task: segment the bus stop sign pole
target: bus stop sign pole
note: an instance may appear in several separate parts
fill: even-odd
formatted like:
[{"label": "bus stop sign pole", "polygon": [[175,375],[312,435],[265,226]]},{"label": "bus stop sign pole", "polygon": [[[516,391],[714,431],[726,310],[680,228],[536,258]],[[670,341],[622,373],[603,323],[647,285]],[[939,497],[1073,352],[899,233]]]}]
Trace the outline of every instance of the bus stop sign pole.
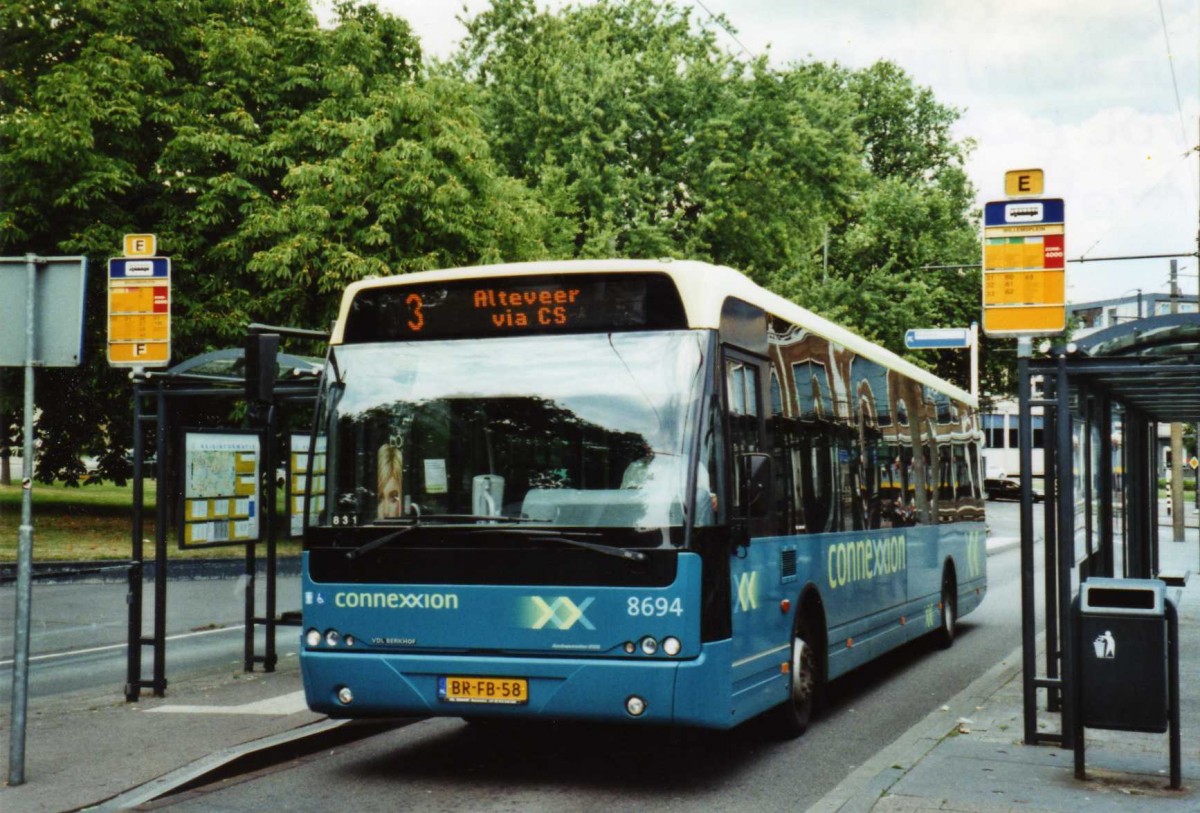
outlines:
[{"label": "bus stop sign pole", "polygon": [[34,255],[26,255],[26,323],[24,379],[24,425],[22,509],[18,540],[18,566],[12,692],[12,704],[8,785],[13,786],[24,783],[25,744],[31,619],[32,546],[32,477],[33,445],[32,441],[34,328],[36,264]]},{"label": "bus stop sign pole", "polygon": [[[0,319],[10,327],[23,324],[23,359],[0,358],[0,366],[24,366],[23,467],[22,511],[18,540],[17,577],[8,786],[24,785],[32,592],[32,562],[33,536],[32,515],[34,380],[34,366],[78,366],[82,343],[82,310],[86,259],[81,257],[48,259],[26,254],[24,258],[0,258],[0,266],[24,266],[25,279],[14,284],[6,284],[13,276],[0,273],[0,298],[12,303],[0,309]],[[69,326],[39,317],[39,310],[44,316],[46,306],[58,304],[69,317],[73,300],[77,303],[78,323],[73,335]],[[59,338],[39,342],[39,337],[55,332]],[[45,266],[45,273],[39,278],[39,266]]]}]

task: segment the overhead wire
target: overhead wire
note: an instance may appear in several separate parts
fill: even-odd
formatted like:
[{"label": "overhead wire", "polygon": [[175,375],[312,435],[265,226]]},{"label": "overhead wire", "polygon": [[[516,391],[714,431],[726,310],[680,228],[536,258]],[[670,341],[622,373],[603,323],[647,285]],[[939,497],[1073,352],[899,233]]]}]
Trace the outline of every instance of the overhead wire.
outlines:
[{"label": "overhead wire", "polygon": [[[1163,41],[1166,47],[1166,62],[1171,72],[1171,85],[1175,92],[1175,108],[1180,118],[1180,132],[1182,136],[1183,154],[1183,162],[1189,162],[1194,153],[1200,153],[1200,146],[1193,147],[1188,145],[1188,132],[1187,123],[1183,116],[1183,102],[1180,96],[1180,82],[1175,72],[1175,54],[1171,47],[1171,37],[1166,20],[1166,13],[1163,9],[1163,0],[1158,0],[1158,18],[1163,27]],[[1176,174],[1176,167],[1168,167],[1160,177],[1131,205],[1127,206],[1125,211],[1131,211],[1138,208],[1163,182],[1168,176]],[[1106,239],[1118,226],[1113,225],[1079,255],[1084,257]],[[1200,206],[1200,185],[1194,189],[1196,196],[1196,205]]]},{"label": "overhead wire", "polygon": [[757,58],[755,54],[743,44],[730,27],[724,15],[719,15],[715,14],[700,0],[694,0],[695,4],[708,14],[710,19],[720,27],[740,49],[746,56],[752,60]]},{"label": "overhead wire", "polygon": [[1172,81],[1182,135],[1182,143],[1189,152],[1188,137],[1182,106],[1178,81],[1175,69],[1174,60],[1167,23],[1163,6],[1163,0],[1158,0],[1158,6],[1167,55],[1168,64]]}]

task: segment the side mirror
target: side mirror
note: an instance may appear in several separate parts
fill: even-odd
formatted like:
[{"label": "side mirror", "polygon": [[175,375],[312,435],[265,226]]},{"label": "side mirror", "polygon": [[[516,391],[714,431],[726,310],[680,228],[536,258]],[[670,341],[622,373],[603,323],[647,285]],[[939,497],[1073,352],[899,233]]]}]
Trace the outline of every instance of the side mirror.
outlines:
[{"label": "side mirror", "polygon": [[740,456],[738,460],[739,468],[739,503],[746,517],[751,518],[760,518],[767,515],[769,508],[769,498],[772,469],[772,460],[769,455],[762,453],[748,453]]}]

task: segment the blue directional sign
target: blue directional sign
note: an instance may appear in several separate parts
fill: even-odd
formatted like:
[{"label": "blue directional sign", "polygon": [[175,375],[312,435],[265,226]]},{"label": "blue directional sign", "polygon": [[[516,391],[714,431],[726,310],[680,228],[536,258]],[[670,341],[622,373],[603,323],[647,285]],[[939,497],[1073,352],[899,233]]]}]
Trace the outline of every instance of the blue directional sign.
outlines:
[{"label": "blue directional sign", "polygon": [[905,346],[909,349],[964,349],[970,347],[971,341],[971,330],[964,328],[945,329],[910,329],[905,332]]}]

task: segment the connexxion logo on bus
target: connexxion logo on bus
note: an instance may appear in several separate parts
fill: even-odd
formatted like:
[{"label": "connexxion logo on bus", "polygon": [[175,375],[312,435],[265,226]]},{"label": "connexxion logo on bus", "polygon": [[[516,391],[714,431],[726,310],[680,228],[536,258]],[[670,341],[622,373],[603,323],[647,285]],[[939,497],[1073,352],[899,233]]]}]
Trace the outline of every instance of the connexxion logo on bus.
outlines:
[{"label": "connexxion logo on bus", "polygon": [[[457,594],[447,593],[419,593],[373,592],[369,591],[355,592],[338,591],[333,597],[333,605],[340,609],[408,609],[459,610],[459,599]],[[317,604],[324,603],[322,597],[318,595]]]},{"label": "connexxion logo on bus", "polygon": [[856,582],[896,574],[906,569],[906,547],[903,535],[877,539],[867,539],[834,544],[829,547],[827,555],[827,570],[830,587],[835,589]]}]

